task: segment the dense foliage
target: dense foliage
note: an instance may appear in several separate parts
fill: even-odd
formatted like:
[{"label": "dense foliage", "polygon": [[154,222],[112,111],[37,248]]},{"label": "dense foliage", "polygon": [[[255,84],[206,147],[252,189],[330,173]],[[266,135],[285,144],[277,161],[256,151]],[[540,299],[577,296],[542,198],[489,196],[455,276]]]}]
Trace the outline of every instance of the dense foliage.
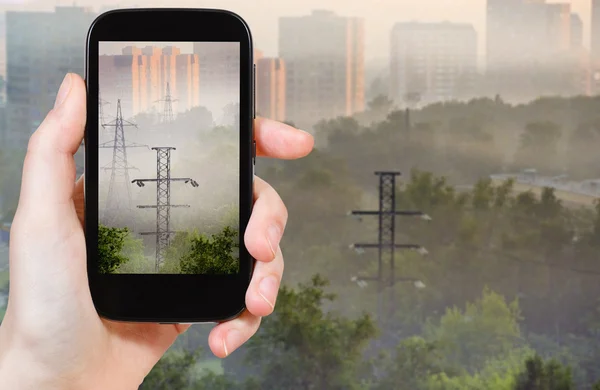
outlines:
[{"label": "dense foliage", "polygon": [[98,272],[103,273],[115,273],[120,266],[128,261],[128,259],[122,252],[125,242],[125,241],[129,234],[128,228],[111,228],[100,224],[98,228]]},{"label": "dense foliage", "polygon": [[164,268],[163,272],[188,274],[229,274],[238,272],[239,264],[238,258],[235,254],[238,249],[239,243],[238,232],[229,227],[225,227],[222,231],[209,237],[209,236],[195,232],[187,233],[180,233],[169,249],[168,255],[168,262]]},{"label": "dense foliage", "polygon": [[[376,340],[377,333],[374,322],[367,314],[351,321],[325,309],[326,304],[335,300],[335,296],[326,292],[327,281],[317,274],[308,285],[301,284],[297,289],[283,288],[275,315],[265,320],[257,336],[249,341],[242,364],[254,369],[244,380],[229,373],[219,374],[195,369],[197,362],[190,352],[172,350],[150,374],[140,389],[176,389],[189,390],[234,388],[239,389],[365,389],[436,390],[569,390],[577,388],[570,368],[553,359],[544,359],[523,342],[518,327],[518,304],[505,302],[498,294],[488,290],[484,291],[481,299],[462,310],[457,308],[447,311],[438,322],[430,324],[430,332],[423,336],[414,336],[399,340],[391,355],[381,355],[370,359],[365,356],[370,341]],[[467,362],[457,359],[457,354],[468,354],[469,350],[480,351],[470,356],[478,361]]]},{"label": "dense foliage", "polygon": [[[172,375],[186,377],[181,389],[283,389],[518,390],[599,389],[600,373],[600,263],[600,205],[587,204],[567,193],[548,188],[528,189],[513,181],[499,182],[490,179],[490,175],[533,168],[543,175],[579,180],[600,178],[600,98],[546,98],[514,107],[497,98],[431,105],[411,112],[407,121],[405,110],[394,110],[388,99],[375,99],[361,115],[324,121],[314,128],[318,143],[315,152],[300,161],[261,160],[256,172],[274,186],[285,201],[291,216],[281,246],[286,258],[285,283],[274,315],[263,320],[259,333],[248,344],[223,361],[221,369],[209,373],[197,367],[212,360],[206,350],[207,326],[192,327],[164,359],[174,370],[159,364],[145,386],[158,390],[177,389],[175,379],[155,381]],[[396,218],[397,243],[417,243],[428,249],[427,257],[413,251],[395,251],[395,276],[421,280],[426,287],[417,289],[413,283],[386,284],[379,290],[376,282],[358,286],[353,277],[377,275],[377,250],[358,253],[348,247],[354,242],[377,243],[378,218],[365,216],[360,222],[347,217],[348,210],[376,210],[378,206],[378,179],[372,172],[382,170],[401,170],[395,195],[397,209],[420,209],[433,218],[429,221],[400,217]],[[191,252],[190,234],[175,236],[168,257],[202,259]],[[390,257],[383,256],[383,275],[390,275]],[[199,240],[198,247],[211,247],[212,235]],[[184,350],[196,352],[193,363],[180,353]],[[383,301],[382,315],[377,317],[378,295]]]},{"label": "dense foliage", "polygon": [[[239,260],[237,256],[239,239],[237,231],[229,227],[225,227],[221,232],[212,235],[200,234],[194,231],[177,233],[166,253],[166,260],[158,272],[177,274],[229,274],[238,272]],[[99,225],[99,273],[154,273],[154,256],[148,256],[144,254],[145,248],[142,240],[132,236],[127,228],[111,228]]]}]

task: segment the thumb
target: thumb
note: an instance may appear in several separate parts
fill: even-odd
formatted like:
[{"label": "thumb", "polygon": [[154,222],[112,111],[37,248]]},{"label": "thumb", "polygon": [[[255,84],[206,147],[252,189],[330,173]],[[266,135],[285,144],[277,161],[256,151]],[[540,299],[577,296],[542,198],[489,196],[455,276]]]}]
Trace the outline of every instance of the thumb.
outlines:
[{"label": "thumb", "polygon": [[55,105],[43,122],[30,139],[24,163],[20,198],[18,212],[30,216],[43,226],[47,223],[54,224],[64,219],[69,209],[73,210],[72,197],[75,184],[76,167],[73,155],[78,149],[83,137],[86,118],[86,94],[85,85],[81,77],[75,74],[67,74],[57,94]]}]

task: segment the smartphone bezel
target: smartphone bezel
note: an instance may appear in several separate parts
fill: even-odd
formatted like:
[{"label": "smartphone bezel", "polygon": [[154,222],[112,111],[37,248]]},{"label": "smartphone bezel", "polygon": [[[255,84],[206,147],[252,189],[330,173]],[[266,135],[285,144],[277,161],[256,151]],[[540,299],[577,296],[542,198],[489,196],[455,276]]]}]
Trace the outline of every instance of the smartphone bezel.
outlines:
[{"label": "smartphone bezel", "polygon": [[[254,261],[243,243],[244,232],[251,214],[253,199],[253,167],[255,150],[253,129],[254,109],[253,45],[249,27],[241,17],[229,11],[212,9],[123,9],[104,13],[93,22],[88,32],[86,50],[87,118],[85,137],[85,224],[87,248],[88,279],[93,302],[100,315],[111,320],[144,322],[183,323],[217,322],[235,318],[245,310],[245,297],[254,266]],[[99,127],[98,112],[98,80],[99,44],[103,41],[155,42],[222,42],[231,41],[240,43],[240,260],[240,272],[234,275],[98,274],[97,269],[98,197],[99,192],[98,131]]]}]

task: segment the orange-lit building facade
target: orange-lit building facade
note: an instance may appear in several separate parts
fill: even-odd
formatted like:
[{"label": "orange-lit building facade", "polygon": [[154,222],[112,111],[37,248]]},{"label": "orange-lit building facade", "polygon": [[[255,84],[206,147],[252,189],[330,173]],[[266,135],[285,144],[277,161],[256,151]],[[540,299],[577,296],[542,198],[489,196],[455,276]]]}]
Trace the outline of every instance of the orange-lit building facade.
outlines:
[{"label": "orange-lit building facade", "polygon": [[568,3],[552,3],[548,4],[545,4],[546,8],[547,16],[548,45],[551,55],[553,51],[567,50],[572,46],[571,35],[572,30],[571,27],[571,5]]},{"label": "orange-lit building facade", "polygon": [[286,102],[285,97],[286,91],[285,84],[286,80],[285,65],[283,60],[279,58],[261,58],[257,60],[256,69],[256,112],[258,116],[280,121],[284,121],[286,118],[285,108]]},{"label": "orange-lit building facade", "polygon": [[329,119],[341,116],[351,115],[364,109],[364,70],[365,30],[364,19],[341,17],[330,11],[314,10],[310,15],[289,17],[280,17],[279,22],[279,57],[285,61],[286,83],[286,119],[303,128],[309,128],[322,119]]},{"label": "orange-lit building facade", "polygon": [[260,50],[255,48],[253,52],[254,62],[254,64],[257,64],[259,60],[263,58],[264,56],[263,52]]},{"label": "orange-lit building facade", "polygon": [[189,54],[181,54],[181,51],[175,47],[167,47],[162,50],[162,66],[163,78],[166,82],[159,84],[160,88],[159,92],[161,97],[157,100],[165,99],[167,91],[166,90],[167,80],[169,84],[171,97],[176,100],[173,104],[173,109],[174,113],[188,110],[200,104],[200,69],[197,55]]},{"label": "orange-lit building facade", "polygon": [[200,83],[200,105],[206,108],[213,113],[213,118],[218,122],[222,122],[225,115],[224,108],[228,105],[239,103],[240,89],[240,47],[239,43],[229,42],[226,44],[216,44],[213,42],[195,42],[193,45],[193,53],[198,56],[200,66],[199,75]]},{"label": "orange-lit building facade", "polygon": [[[182,54],[178,48],[170,46],[163,49],[149,46],[142,48],[128,46],[123,49],[121,55],[102,55],[99,59],[99,83],[103,100],[116,104],[120,98],[124,118],[130,118],[142,112],[162,112],[163,108],[162,100],[166,99],[167,82],[170,88],[171,99],[176,100],[173,104],[173,110],[175,114],[188,110],[193,107],[199,105],[200,99],[199,60],[197,55],[191,54]],[[110,86],[103,89],[102,86]]]}]

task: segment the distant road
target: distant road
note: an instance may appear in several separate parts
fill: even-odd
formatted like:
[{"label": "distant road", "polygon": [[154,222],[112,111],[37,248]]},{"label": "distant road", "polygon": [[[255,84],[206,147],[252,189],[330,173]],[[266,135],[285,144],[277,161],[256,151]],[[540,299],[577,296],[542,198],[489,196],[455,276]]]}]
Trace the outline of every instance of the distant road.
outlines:
[{"label": "distant road", "polygon": [[[565,203],[565,205],[578,206],[594,207],[594,203],[597,197],[590,195],[573,192],[555,188],[554,191],[556,197]],[[520,193],[530,191],[538,197],[540,197],[544,187],[515,182],[513,186],[513,193]],[[497,186],[502,184],[504,180],[492,179],[492,183]]]},{"label": "distant road", "polygon": [[[555,189],[555,194],[557,198],[564,202],[564,206],[577,207],[594,207],[594,203],[597,198],[590,195],[576,193],[559,189]],[[544,187],[515,182],[513,186],[513,194],[517,194],[530,191],[539,198]],[[474,187],[473,185],[458,185],[454,187],[457,191],[462,192],[472,191]],[[503,184],[504,180],[492,179],[492,183],[496,186]]]}]

